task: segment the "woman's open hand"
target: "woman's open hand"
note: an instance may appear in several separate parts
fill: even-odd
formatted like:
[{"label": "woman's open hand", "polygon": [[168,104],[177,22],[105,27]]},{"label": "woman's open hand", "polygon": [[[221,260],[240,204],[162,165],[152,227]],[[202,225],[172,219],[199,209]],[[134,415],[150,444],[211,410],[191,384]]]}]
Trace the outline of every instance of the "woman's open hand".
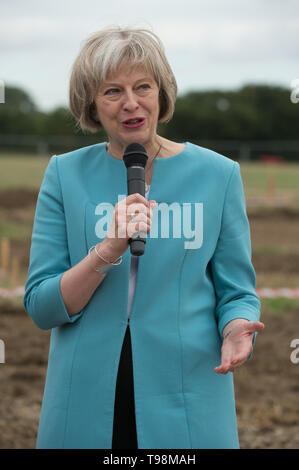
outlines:
[{"label": "woman's open hand", "polygon": [[252,340],[254,332],[260,332],[264,329],[264,324],[258,321],[249,321],[245,319],[236,319],[229,322],[225,327],[223,331],[223,339],[221,359],[221,365],[214,368],[215,373],[225,374],[230,371],[231,373],[237,367],[246,362],[252,351]]}]

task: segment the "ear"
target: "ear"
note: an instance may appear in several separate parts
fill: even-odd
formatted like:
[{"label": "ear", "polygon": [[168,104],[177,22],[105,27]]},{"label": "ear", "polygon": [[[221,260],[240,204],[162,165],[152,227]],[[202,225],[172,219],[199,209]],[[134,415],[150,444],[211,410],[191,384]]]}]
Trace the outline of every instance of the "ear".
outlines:
[{"label": "ear", "polygon": [[101,125],[101,123],[99,119],[98,118],[97,109],[94,101],[90,104],[89,109],[89,114],[92,120],[98,124]]},{"label": "ear", "polygon": [[167,105],[167,101],[165,92],[163,88],[160,88],[159,93],[159,111],[158,122],[163,122],[163,118],[165,114]]}]

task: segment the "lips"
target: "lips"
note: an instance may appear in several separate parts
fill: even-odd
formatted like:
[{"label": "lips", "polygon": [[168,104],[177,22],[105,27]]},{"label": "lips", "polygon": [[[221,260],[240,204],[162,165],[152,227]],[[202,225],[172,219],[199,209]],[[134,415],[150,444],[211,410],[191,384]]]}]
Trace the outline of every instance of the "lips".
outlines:
[{"label": "lips", "polygon": [[126,120],[122,122],[122,125],[126,128],[137,128],[142,126],[145,122],[145,118],[141,117],[134,117],[136,118],[131,118]]}]

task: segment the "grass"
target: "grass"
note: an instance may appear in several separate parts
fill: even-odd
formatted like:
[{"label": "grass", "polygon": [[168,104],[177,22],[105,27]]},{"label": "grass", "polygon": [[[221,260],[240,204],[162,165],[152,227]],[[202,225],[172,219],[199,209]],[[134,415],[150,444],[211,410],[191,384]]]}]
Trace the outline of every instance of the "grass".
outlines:
[{"label": "grass", "polygon": [[256,244],[252,246],[252,254],[254,255],[265,254],[277,256],[278,255],[298,255],[299,253],[299,247],[298,245],[294,246],[294,245],[290,243],[286,244],[276,244],[278,245],[270,244],[266,245],[262,244],[257,244],[256,242]]},{"label": "grass", "polygon": [[[244,185],[245,193],[252,194],[266,194],[269,183],[274,179],[276,190],[282,193],[295,194],[299,202],[299,164],[289,163],[272,165],[260,163],[240,163],[241,172]],[[30,188],[39,189],[50,155],[48,157],[29,154],[7,154],[0,151],[0,189],[16,188]]]},{"label": "grass", "polygon": [[299,163],[270,164],[256,163],[241,163],[240,165],[245,194],[247,198],[252,197],[268,197],[271,201],[271,197],[286,198],[288,204],[297,209],[299,208]]},{"label": "grass", "polygon": [[32,231],[32,224],[30,221],[29,223],[25,225],[25,224],[20,225],[20,224],[8,221],[3,221],[5,222],[1,222],[0,229],[0,238],[5,237],[5,238],[9,238],[11,241],[15,241],[30,240],[31,235]]},{"label": "grass", "polygon": [[[241,172],[246,196],[265,196],[269,190],[269,186],[275,182],[275,190],[278,195],[292,195],[292,209],[299,208],[299,164],[287,164],[273,165],[258,163],[241,163]],[[31,154],[9,154],[0,152],[0,190],[15,189],[39,189],[50,157],[43,157]],[[30,242],[34,212],[34,207],[28,207],[12,211],[0,205],[0,237],[8,237],[11,241],[23,243]],[[286,227],[285,238],[279,243],[276,238],[270,241],[263,233],[255,232],[253,247],[253,254],[263,254],[271,256],[298,254],[296,235],[288,236],[289,231]],[[295,287],[299,285],[299,274],[278,272],[271,273],[267,271],[257,273],[258,287],[279,287],[284,286]],[[299,309],[299,302],[294,299],[265,299],[266,304],[273,313],[281,311],[296,304]],[[1,279],[0,286],[7,287],[8,279]],[[23,281],[26,273],[20,273]],[[265,210],[262,205],[258,209]],[[254,211],[258,210],[254,206]]]},{"label": "grass", "polygon": [[49,157],[44,157],[25,154],[12,154],[8,156],[6,154],[0,153],[0,189],[18,189],[22,188],[31,189],[39,189],[41,184],[44,173],[49,161]]},{"label": "grass", "polygon": [[279,298],[280,297],[272,299],[269,298],[261,299],[261,311],[265,310],[266,308],[267,312],[271,313],[275,315],[279,315],[289,310],[294,310],[298,311],[299,307],[299,299]]},{"label": "grass", "polygon": [[[19,241],[30,240],[32,232],[32,222],[31,220],[26,223],[19,224],[19,223],[8,220],[4,221],[5,222],[1,221],[0,228],[0,238],[8,238],[12,241]],[[1,217],[1,211],[0,214]]]},{"label": "grass", "polygon": [[266,189],[268,178],[273,177],[276,181],[277,189],[292,189],[299,191],[299,164],[292,163],[276,164],[248,163],[241,163],[240,165],[244,186],[249,189],[262,190]]}]

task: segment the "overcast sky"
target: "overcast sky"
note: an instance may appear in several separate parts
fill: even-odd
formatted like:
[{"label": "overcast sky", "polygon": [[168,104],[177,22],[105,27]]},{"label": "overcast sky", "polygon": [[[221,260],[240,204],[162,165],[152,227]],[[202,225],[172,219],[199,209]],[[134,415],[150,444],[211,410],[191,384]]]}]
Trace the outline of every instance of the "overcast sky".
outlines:
[{"label": "overcast sky", "polygon": [[149,27],[159,36],[164,44],[167,56],[178,82],[179,94],[192,89],[206,89],[211,88],[232,89],[247,83],[258,83],[279,84],[290,88],[291,81],[299,77],[299,0],[104,0],[0,0],[0,79],[9,85],[20,86],[28,91],[40,108],[47,111],[59,105],[68,105],[68,87],[71,67],[83,40],[94,31],[113,24]]}]

